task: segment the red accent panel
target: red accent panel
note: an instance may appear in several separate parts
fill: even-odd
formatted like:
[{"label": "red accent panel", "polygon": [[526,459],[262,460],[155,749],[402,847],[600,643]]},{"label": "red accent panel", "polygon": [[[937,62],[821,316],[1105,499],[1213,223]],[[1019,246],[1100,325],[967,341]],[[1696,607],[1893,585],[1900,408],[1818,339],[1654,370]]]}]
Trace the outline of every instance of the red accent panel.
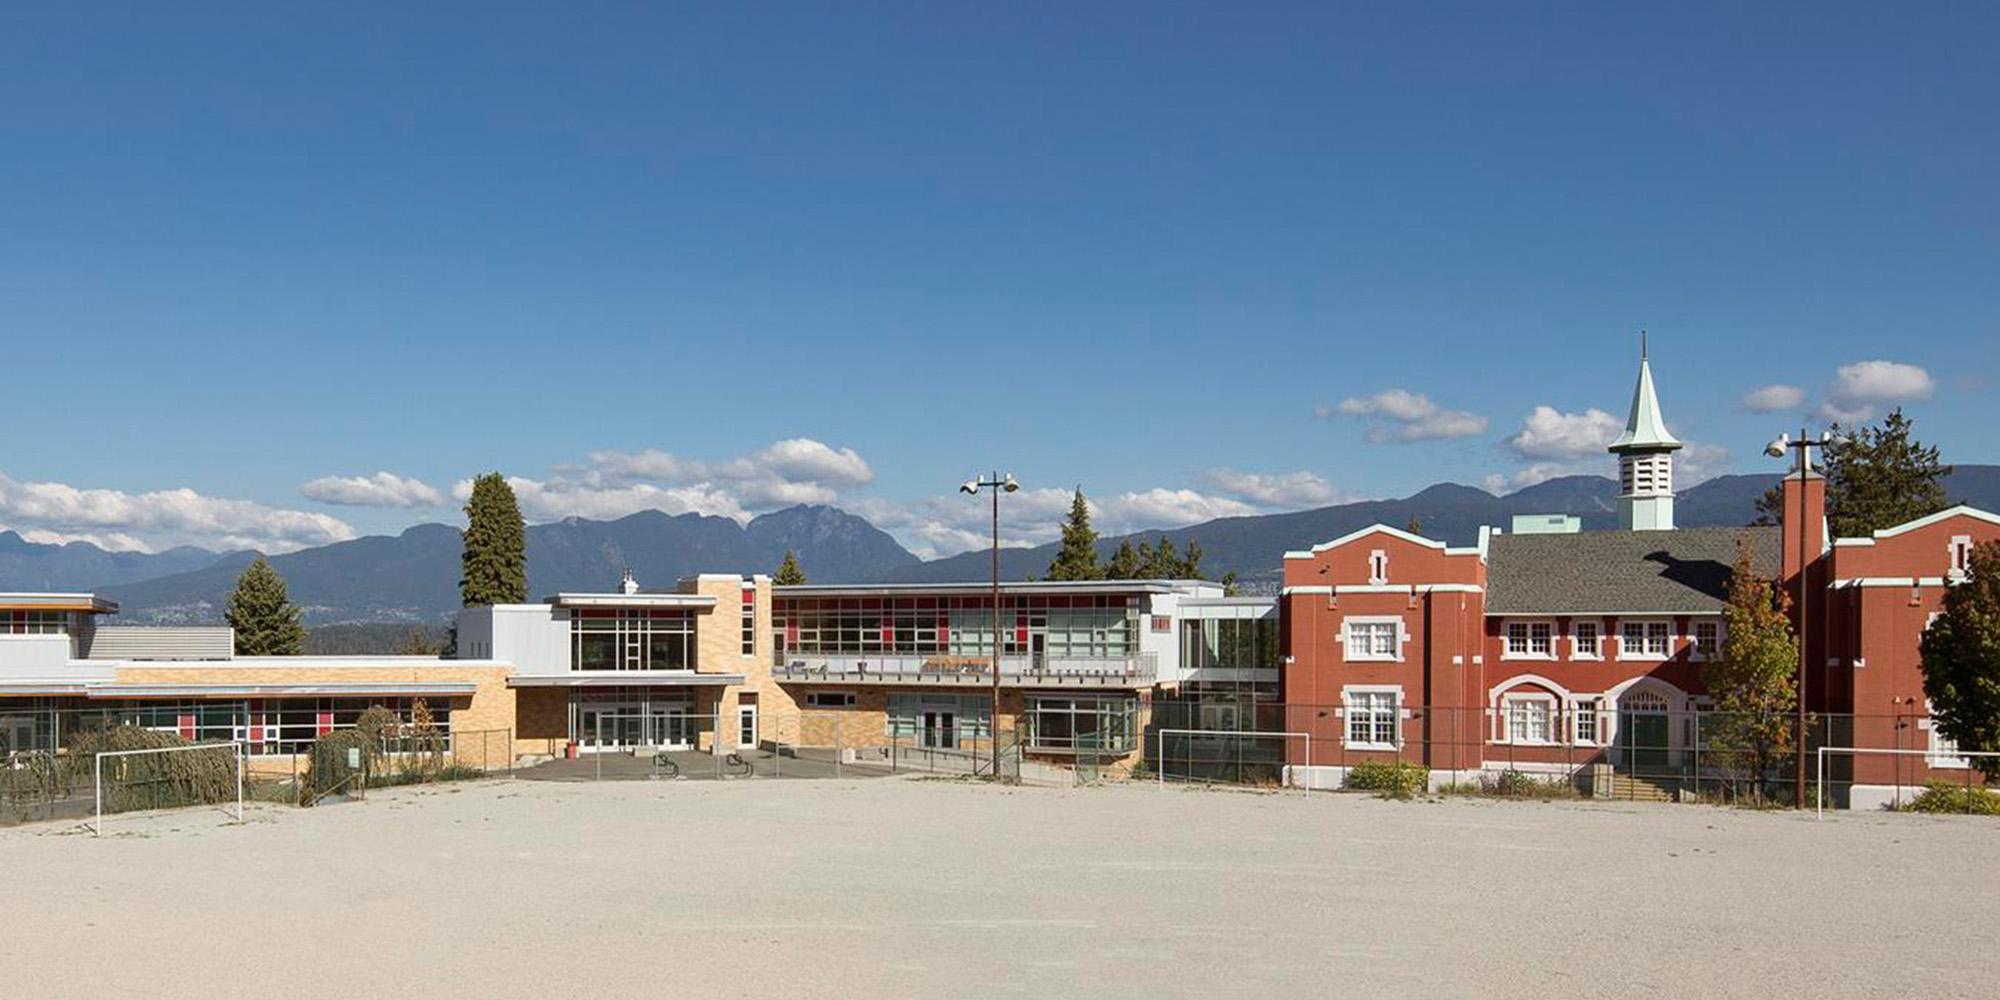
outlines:
[{"label": "red accent panel", "polygon": [[194,740],[196,733],[195,715],[183,713],[178,716],[177,721],[180,737],[189,740]]},{"label": "red accent panel", "polygon": [[317,715],[317,721],[316,730],[318,735],[324,735],[331,732],[334,729],[332,712],[319,712]]}]

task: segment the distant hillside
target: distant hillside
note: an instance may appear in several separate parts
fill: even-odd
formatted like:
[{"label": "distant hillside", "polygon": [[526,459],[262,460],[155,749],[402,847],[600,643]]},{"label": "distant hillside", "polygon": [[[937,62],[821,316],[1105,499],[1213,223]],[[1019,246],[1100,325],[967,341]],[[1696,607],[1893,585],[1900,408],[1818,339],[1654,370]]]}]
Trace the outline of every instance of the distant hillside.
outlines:
[{"label": "distant hillside", "polygon": [[87,542],[48,544],[29,542],[13,531],[0,531],[0,589],[15,590],[73,591],[146,579],[195,570],[215,563],[219,554],[195,547],[179,547],[155,554],[107,551]]},{"label": "distant hillside", "polygon": [[[610,590],[628,566],[644,586],[670,586],[681,577],[699,572],[772,572],[788,547],[794,549],[807,573],[817,578],[846,579],[918,563],[917,558],[863,519],[826,506],[799,506],[757,517],[747,527],[725,518],[644,511],[609,523],[577,519],[528,527],[527,545],[530,597],[562,590]],[[344,622],[442,623],[457,607],[461,533],[452,526],[429,524],[413,527],[396,536],[373,536],[272,557],[269,562],[286,577],[292,595],[312,626]],[[122,604],[121,621],[188,623],[219,621],[227,594],[252,553],[223,557],[206,568],[143,581],[96,588]]]},{"label": "distant hillside", "polygon": [[[1108,559],[1123,538],[1152,541],[1166,535],[1181,547],[1198,540],[1204,551],[1203,567],[1212,579],[1233,571],[1246,583],[1276,580],[1284,551],[1304,549],[1377,523],[1403,528],[1414,518],[1421,523],[1424,535],[1456,545],[1473,544],[1480,526],[1507,527],[1515,514],[1556,513],[1579,515],[1587,531],[1615,528],[1617,483],[1601,476],[1577,476],[1554,479],[1501,497],[1464,485],[1438,484],[1404,499],[1354,503],[1298,512],[1221,519],[1170,531],[1154,531],[1099,539],[1100,558]],[[1743,525],[1756,519],[1755,500],[1782,477],[1778,474],[1719,476],[1681,492],[1676,503],[1676,524],[1689,527]],[[990,574],[990,553],[981,550],[888,571],[869,578],[878,582],[932,582],[986,579]],[[2000,511],[2000,466],[1963,465],[1946,482],[1953,501]],[[1045,573],[1057,549],[1051,544],[1030,549],[1016,548],[1002,550],[1002,577],[1019,580]]]},{"label": "distant hillside", "polygon": [[[866,520],[831,507],[799,506],[757,517],[745,526],[724,518],[643,512],[609,522],[572,519],[527,529],[531,598],[562,590],[608,590],[629,566],[644,586],[663,587],[695,572],[771,572],[790,547],[814,582],[932,582],[986,579],[989,569],[985,550],[923,562]],[[1234,570],[1247,585],[1268,587],[1277,577],[1283,552],[1330,540],[1377,522],[1403,528],[1415,518],[1426,536],[1469,545],[1482,525],[1506,527],[1515,514],[1562,513],[1578,515],[1588,530],[1615,527],[1615,483],[1599,476],[1558,478],[1502,497],[1464,485],[1438,484],[1407,498],[1356,503],[1288,513],[1221,519],[1167,532],[1149,531],[1127,537],[1150,541],[1167,534],[1182,546],[1197,540],[1205,551],[1204,567],[1213,578]],[[448,525],[415,526],[398,535],[363,538],[272,557],[313,627],[344,623],[442,624],[458,606],[459,531]],[[121,602],[125,622],[217,623],[226,594],[254,553],[215,554],[187,548],[151,556],[105,552],[85,543],[56,546],[29,544],[11,532],[0,532],[0,590],[93,589]],[[1677,522],[1686,526],[1741,525],[1755,518],[1754,502],[1779,476],[1765,474],[1720,476],[1682,492],[1677,502]],[[2000,511],[2000,466],[1960,466],[1946,484],[1953,501]],[[1004,550],[1002,575],[1015,580],[1045,574],[1056,547]],[[1107,560],[1121,538],[1100,539],[1100,555]],[[371,634],[355,640],[378,644],[384,635]]]}]

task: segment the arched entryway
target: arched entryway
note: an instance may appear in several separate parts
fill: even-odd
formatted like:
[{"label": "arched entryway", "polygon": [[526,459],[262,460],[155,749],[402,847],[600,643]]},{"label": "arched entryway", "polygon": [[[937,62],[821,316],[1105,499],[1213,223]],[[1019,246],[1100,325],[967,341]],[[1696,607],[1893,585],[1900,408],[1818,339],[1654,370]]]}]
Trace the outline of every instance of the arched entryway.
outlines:
[{"label": "arched entryway", "polygon": [[1643,774],[1658,774],[1666,772],[1672,765],[1673,749],[1670,700],[1666,695],[1651,687],[1641,687],[1628,690],[1618,698],[1619,736],[1619,758],[1617,762],[1623,770]]}]

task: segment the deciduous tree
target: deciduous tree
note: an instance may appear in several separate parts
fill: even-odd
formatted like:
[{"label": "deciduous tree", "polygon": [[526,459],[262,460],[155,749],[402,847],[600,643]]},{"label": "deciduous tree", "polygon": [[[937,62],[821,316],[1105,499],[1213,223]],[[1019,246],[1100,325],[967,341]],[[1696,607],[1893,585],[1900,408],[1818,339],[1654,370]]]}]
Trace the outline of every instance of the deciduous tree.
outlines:
[{"label": "deciduous tree", "polygon": [[[1938,734],[1955,742],[1961,750],[1986,752],[2000,747],[2000,542],[1985,542],[1973,548],[1966,577],[1947,589],[1940,614],[1925,631],[1919,645],[1925,693],[1930,703],[1932,723]],[[1990,778],[2000,777],[2000,758],[1973,758],[1975,765]]]},{"label": "deciduous tree", "polygon": [[1739,542],[1724,613],[1724,636],[1719,654],[1703,664],[1702,679],[1715,703],[1715,711],[1703,718],[1703,733],[1712,747],[1735,758],[1758,785],[1794,743],[1799,647],[1787,610],[1787,597],[1760,574],[1748,541]]}]

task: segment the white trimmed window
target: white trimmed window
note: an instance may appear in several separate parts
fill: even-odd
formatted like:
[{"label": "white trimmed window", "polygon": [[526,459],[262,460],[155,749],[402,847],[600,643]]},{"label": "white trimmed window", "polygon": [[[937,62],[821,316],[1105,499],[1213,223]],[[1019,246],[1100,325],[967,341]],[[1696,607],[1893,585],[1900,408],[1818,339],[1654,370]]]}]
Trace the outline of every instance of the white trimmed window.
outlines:
[{"label": "white trimmed window", "polygon": [[1970,562],[1973,549],[1973,539],[1968,534],[1952,537],[1949,546],[1950,560],[1948,572],[1948,578],[1954,582],[1962,581],[1968,577],[1971,569]]},{"label": "white trimmed window", "polygon": [[1708,660],[1720,657],[1722,633],[1721,621],[1711,620],[1698,620],[1692,624],[1693,647],[1692,656],[1698,660]]},{"label": "white trimmed window", "polygon": [[1343,692],[1346,720],[1346,746],[1363,749],[1395,749],[1399,740],[1400,689],[1345,688]]},{"label": "white trimmed window", "polygon": [[1670,623],[1663,621],[1632,620],[1620,623],[1621,646],[1620,659],[1667,659],[1671,652],[1672,632]]},{"label": "white trimmed window", "polygon": [[1578,620],[1572,624],[1572,658],[1581,659],[1602,659],[1601,624],[1595,620]]},{"label": "white trimmed window", "polygon": [[1554,659],[1553,626],[1548,622],[1510,622],[1506,625],[1505,648],[1506,659]]},{"label": "white trimmed window", "polygon": [[1392,661],[1401,660],[1402,620],[1396,616],[1375,618],[1346,618],[1343,623],[1345,658],[1350,661]]},{"label": "white trimmed window", "polygon": [[1370,577],[1369,584],[1374,585],[1385,585],[1388,581],[1388,557],[1385,550],[1377,550],[1371,552],[1369,561],[1370,571]]},{"label": "white trimmed window", "polygon": [[1502,700],[1506,727],[1506,742],[1514,744],[1549,744],[1554,742],[1555,705],[1554,698],[1548,695],[1530,694],[1526,695],[1508,695]]},{"label": "white trimmed window", "polygon": [[1595,699],[1575,702],[1572,712],[1572,736],[1575,743],[1583,745],[1594,745],[1599,744],[1598,703]]},{"label": "white trimmed window", "polygon": [[[1943,769],[1968,769],[1971,765],[1970,759],[1959,755],[1959,748],[1955,741],[1944,736],[1938,731],[1936,717],[1932,715],[1922,723],[1928,735],[1928,751],[1925,760],[1929,767]],[[1926,699],[1926,713],[1933,712],[1930,702]]]}]

